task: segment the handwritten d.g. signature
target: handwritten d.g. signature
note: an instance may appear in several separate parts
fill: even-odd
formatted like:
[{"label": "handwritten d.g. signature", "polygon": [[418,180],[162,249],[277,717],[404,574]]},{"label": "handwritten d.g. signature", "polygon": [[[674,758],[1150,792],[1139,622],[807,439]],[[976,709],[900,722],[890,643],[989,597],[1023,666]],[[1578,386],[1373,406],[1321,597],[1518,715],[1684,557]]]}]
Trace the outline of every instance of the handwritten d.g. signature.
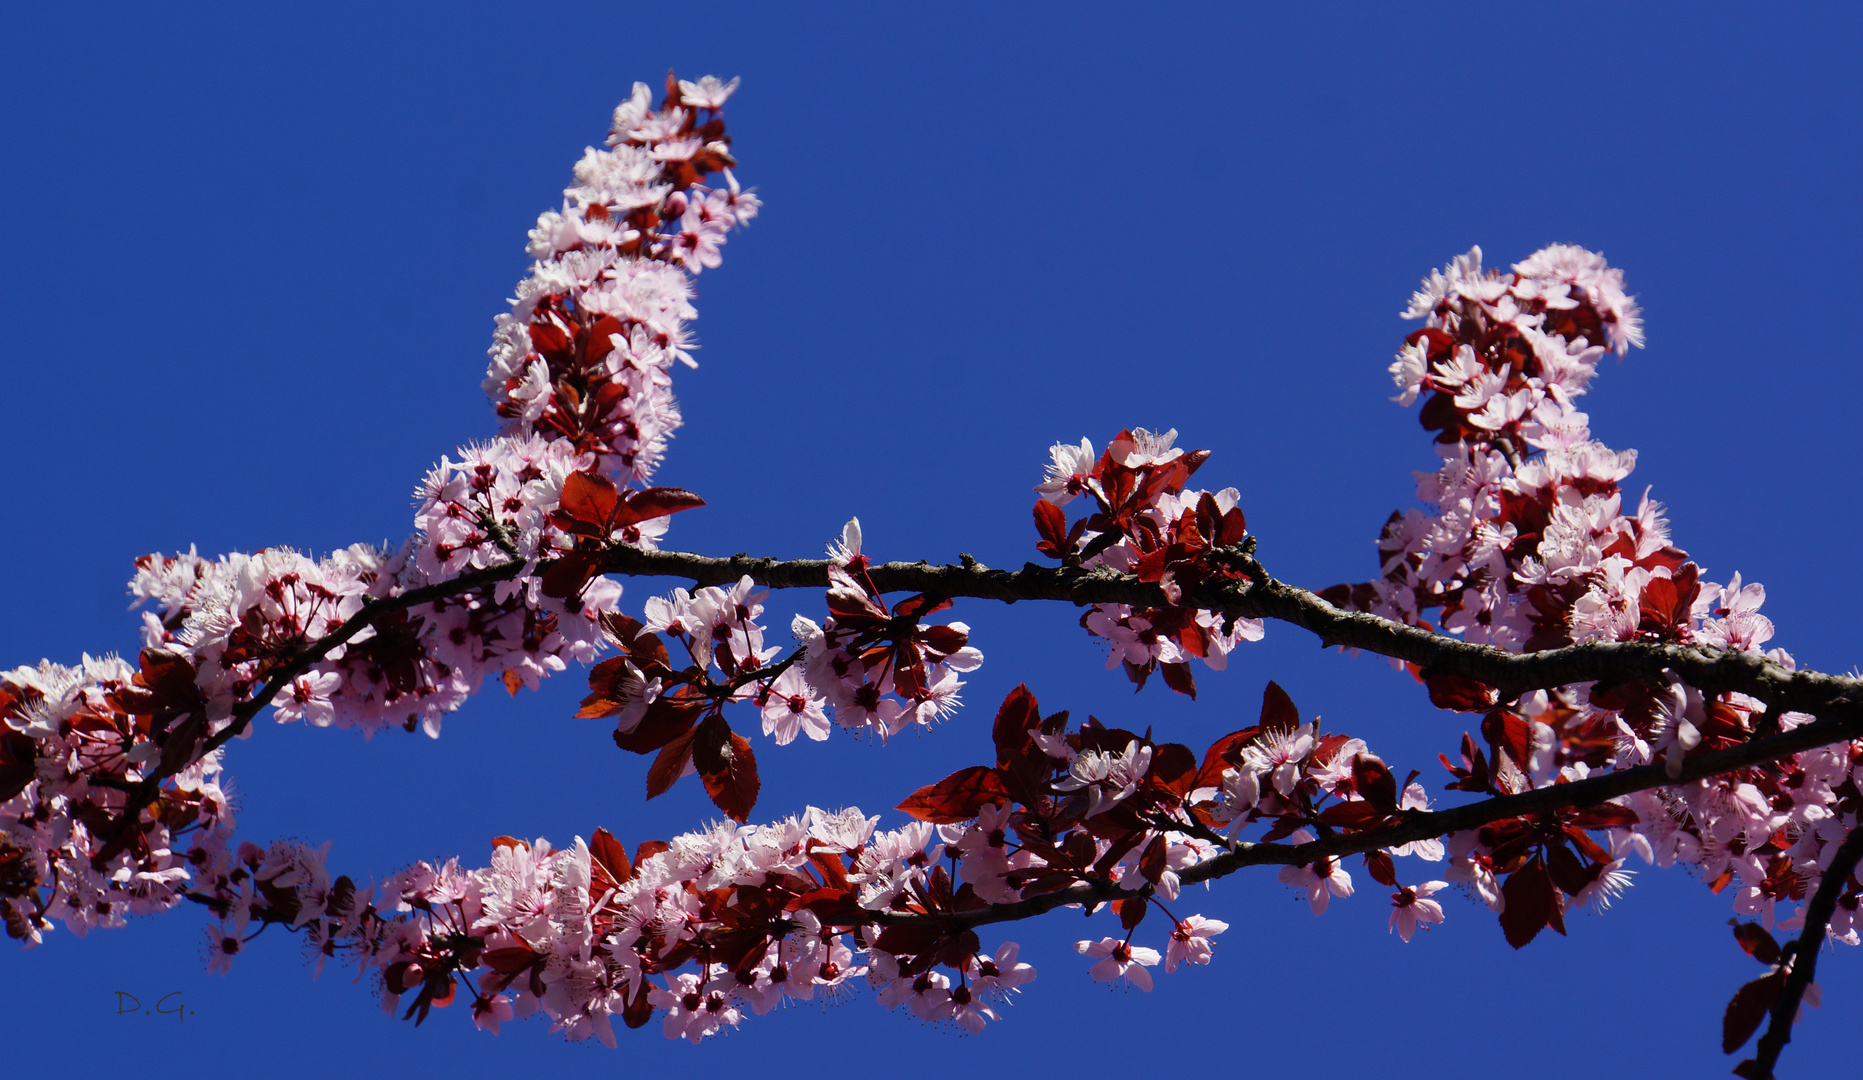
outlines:
[{"label": "handwritten d.g. signature", "polygon": [[[185,1008],[180,999],[180,991],[171,992],[158,999],[153,1010],[143,1008],[138,998],[126,992],[116,991],[118,1015],[137,1013],[145,1015],[175,1015],[178,1021],[183,1021],[186,1014],[192,1014],[194,1010]],[[172,1006],[168,1004],[174,998]]]}]

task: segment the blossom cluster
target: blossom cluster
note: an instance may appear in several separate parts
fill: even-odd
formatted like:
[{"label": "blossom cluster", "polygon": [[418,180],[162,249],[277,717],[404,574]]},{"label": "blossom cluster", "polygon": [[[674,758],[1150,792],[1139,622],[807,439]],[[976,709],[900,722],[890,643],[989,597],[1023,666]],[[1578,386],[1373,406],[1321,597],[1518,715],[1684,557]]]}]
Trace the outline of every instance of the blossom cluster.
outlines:
[{"label": "blossom cluster", "polygon": [[[842,999],[863,982],[880,1004],[976,1032],[1001,1017],[996,1007],[1036,976],[1012,941],[986,952],[966,917],[998,905],[1094,882],[1112,889],[1125,937],[1079,942],[1094,978],[1152,988],[1148,967],[1208,964],[1225,922],[1167,910],[1180,897],[1178,875],[1224,848],[1219,838],[1206,837],[1184,797],[1205,774],[1189,750],[1091,722],[1069,730],[1065,713],[1042,717],[1032,693],[1019,686],[1005,701],[995,723],[999,765],[969,769],[922,789],[900,807],[917,820],[888,832],[857,809],[806,812],[771,824],[722,824],[627,851],[606,829],[563,849],[499,837],[488,868],[421,862],[368,889],[327,872],[326,849],[294,842],[216,850],[197,867],[197,897],[222,917],[208,937],[214,967],[229,968],[253,920],[301,929],[318,964],[339,955],[380,976],[385,1008],[423,1018],[465,989],[481,1027],[541,1012],[568,1038],[614,1041],[613,1018],[638,1028],[658,1016],[667,1037],[697,1040],[792,1000]],[[1132,942],[1133,933],[1154,906],[1171,918],[1163,952]],[[1215,759],[1241,732],[1210,751]]]},{"label": "blossom cluster", "polygon": [[[1094,604],[1080,619],[1089,635],[1106,641],[1109,651],[1108,668],[1121,667],[1139,688],[1157,671],[1173,690],[1195,697],[1195,682],[1188,663],[1193,656],[1218,672],[1226,667],[1228,653],[1243,641],[1259,640],[1264,632],[1260,619],[1228,619],[1215,612],[1178,605],[1182,593],[1211,578],[1245,576],[1222,559],[1223,550],[1241,544],[1248,536],[1237,489],[1187,490],[1184,485],[1209,456],[1208,450],[1188,452],[1174,445],[1177,431],[1122,430],[1097,457],[1089,440],[1053,445],[1034,513],[1041,553],[1066,565],[1089,570],[1102,567],[1161,585],[1169,605],[1137,609],[1125,604]],[[1081,495],[1092,499],[1094,510],[1069,526],[1062,508]]]},{"label": "blossom cluster", "polygon": [[[486,388],[506,426],[502,435],[442,460],[416,489],[415,536],[397,549],[355,545],[319,559],[284,547],[207,559],[194,552],[140,558],[129,591],[145,605],[140,671],[111,656],[70,670],[50,663],[6,675],[4,744],[6,849],[0,852],[10,933],[35,943],[54,918],[77,930],[120,923],[123,911],[172,907],[189,877],[189,859],[171,850],[169,833],[181,827],[219,836],[232,827],[217,785],[220,747],[269,703],[277,720],[376,732],[392,725],[437,736],[441,723],[491,676],[513,692],[597,655],[622,590],[599,572],[602,550],[617,542],[652,548],[671,514],[703,503],[696,495],[672,488],[617,488],[649,476],[679,418],[669,390],[671,364],[690,360],[691,275],[717,264],[725,232],[754,216],[759,203],[733,180],[721,109],[735,85],[710,78],[669,82],[666,101],[656,111],[643,84],[617,109],[606,149],[586,153],[560,212],[545,213],[531,237],[532,271],[497,324]],[[722,171],[723,190],[701,183]],[[130,791],[156,800],[132,806]]]},{"label": "blossom cluster", "polygon": [[[0,673],[0,912],[8,935],[28,945],[39,944],[55,919],[80,937],[93,928],[120,928],[129,916],[151,914],[173,907],[188,887],[201,854],[223,848],[236,823],[223,788],[220,750],[180,763],[205,722],[200,693],[184,666],[170,658],[146,658],[140,672],[116,657],[86,658],[76,668],[47,663]],[[139,814],[126,814],[132,791],[164,765],[175,766]]]},{"label": "blossom cluster", "polygon": [[[1418,498],[1434,508],[1393,515],[1379,542],[1383,575],[1376,581],[1322,591],[1331,602],[1520,652],[1593,642],[1660,642],[1760,654],[1789,671],[1794,660],[1780,648],[1761,653],[1774,628],[1759,611],[1765,590],[1735,576],[1715,584],[1673,543],[1661,506],[1644,493],[1632,509],[1621,487],[1637,457],[1597,443],[1577,405],[1603,355],[1644,343],[1638,308],[1624,292],[1622,273],[1586,249],[1554,244],[1503,273],[1483,268],[1478,248],[1426,279],[1404,314],[1425,324],[1409,336],[1390,369],[1405,405],[1428,393],[1419,419],[1438,436],[1441,469],[1418,477]],[[1693,868],[1718,892],[1734,884],[1734,909],[1772,927],[1779,904],[1805,900],[1863,805],[1863,745],[1839,743],[1768,766],[1628,796],[1621,809],[1506,823],[1450,838],[1450,874],[1499,912],[1510,940],[1521,945],[1546,925],[1562,931],[1561,910],[1589,899],[1603,904],[1628,882],[1625,858]],[[1452,788],[1498,795],[1585,777],[1593,772],[1661,762],[1677,777],[1686,758],[1811,722],[1804,713],[1773,712],[1740,692],[1704,693],[1671,673],[1650,682],[1569,685],[1503,702],[1490,689],[1448,676],[1430,679],[1431,698],[1443,707],[1482,714],[1482,745],[1465,736]],[[1863,888],[1851,877],[1829,928],[1835,940],[1858,943],[1853,921]],[[1609,826],[1609,848],[1584,839],[1585,827]]]},{"label": "blossom cluster", "polygon": [[804,663],[791,691],[805,687],[832,708],[835,721],[846,730],[869,733],[883,741],[909,728],[929,728],[956,710],[964,682],[958,675],[976,670],[983,661],[982,652],[969,644],[969,627],[963,622],[921,625],[925,617],[951,607],[949,599],[934,603],[922,595],[909,596],[889,606],[866,572],[872,561],[862,553],[862,532],[857,518],[849,520],[837,541],[829,545],[829,615],[821,625],[798,614],[790,628],[804,650]]},{"label": "blossom cluster", "polygon": [[253,921],[287,924],[300,931],[320,973],[327,959],[339,958],[379,977],[384,1009],[418,1019],[455,1002],[463,988],[476,1025],[496,1032],[506,1020],[542,1014],[568,1039],[615,1043],[614,1020],[639,1028],[658,1015],[665,1035],[695,1041],[792,1001],[845,1000],[864,982],[883,1006],[904,1005],[921,1018],[979,1031],[1008,997],[1036,976],[1012,941],[987,954],[973,949],[952,965],[953,976],[903,970],[900,960],[864,943],[881,933],[851,897],[873,877],[904,880],[937,856],[924,846],[939,839],[928,825],[885,834],[857,809],[831,813],[809,807],[802,815],[766,825],[724,825],[638,846],[632,855],[605,829],[566,848],[500,837],[487,867],[468,870],[457,861],[419,862],[370,888],[329,874],[322,849],[291,841],[220,851],[198,869],[199,899],[221,916],[207,936],[211,967],[229,970]]},{"label": "blossom cluster", "polygon": [[[619,482],[646,483],[661,460],[681,415],[671,392],[671,369],[677,362],[696,367],[686,323],[693,317],[691,276],[719,265],[727,232],[755,217],[760,202],[736,182],[721,109],[737,85],[708,77],[692,83],[670,80],[663,106],[653,111],[647,84],[636,83],[631,97],[616,109],[605,149],[589,148],[575,170],[575,184],[565,190],[562,209],[543,212],[530,235],[529,252],[537,261],[497,323],[485,385],[510,436],[536,434],[596,456],[599,471]],[[723,189],[702,183],[712,173],[723,175]]]}]

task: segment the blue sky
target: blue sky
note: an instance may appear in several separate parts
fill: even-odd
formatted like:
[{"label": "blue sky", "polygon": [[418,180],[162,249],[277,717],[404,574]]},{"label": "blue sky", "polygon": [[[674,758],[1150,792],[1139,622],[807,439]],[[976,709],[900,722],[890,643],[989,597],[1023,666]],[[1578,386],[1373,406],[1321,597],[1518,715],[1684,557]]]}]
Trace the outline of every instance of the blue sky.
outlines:
[{"label": "blue sky", "polygon": [[[1650,347],[1604,366],[1586,407],[1597,438],[1643,453],[1630,485],[1667,503],[1677,538],[1710,572],[1763,581],[1781,644],[1807,666],[1846,672],[1863,660],[1856,635],[1860,350],[1850,322],[1859,282],[1859,18],[1851,8],[1525,5],[1245,11],[1234,6],[775,7],[568,4],[274,9],[62,5],[7,12],[0,83],[0,283],[15,315],[0,356],[16,406],[0,430],[13,526],[0,532],[0,664],[135,649],[122,582],[145,551],[334,547],[406,536],[412,486],[440,455],[495,426],[478,388],[492,317],[524,269],[523,235],[634,80],[711,73],[745,79],[727,111],[742,169],[767,210],[699,283],[700,368],[676,382],[687,418],[659,480],[700,491],[711,506],[676,518],[669,547],[805,557],[858,513],[871,555],[1017,565],[1035,557],[1028,510],[1048,444],[1148,425],[1215,452],[1198,481],[1238,489],[1270,570],[1312,588],[1371,575],[1377,529],[1434,459],[1413,412],[1392,405],[1384,368],[1408,326],[1395,318],[1419,276],[1476,243],[1501,264],[1558,240],[1604,251],[1645,307]],[[180,1044],[287,1076],[365,1068],[425,1075],[520,1067],[756,1069],[767,1075],[912,1059],[1074,1074],[1085,1032],[1107,1062],[1231,1060],[1262,1071],[1421,1066],[1444,1076],[1714,1073],[1724,1001],[1759,969],[1728,940],[1729,905],[1683,874],[1647,871],[1614,910],[1514,953],[1484,909],[1451,896],[1448,923],[1406,946],[1385,932],[1385,892],[1369,882],[1319,920],[1269,873],[1222,882],[1194,908],[1231,923],[1211,967],[1161,977],[1151,996],[1094,985],[1068,943],[1111,931],[1066,912],[1010,931],[1042,975],[988,1034],[962,1038],[865,1001],[775,1014],[698,1049],[637,1031],[617,1051],[564,1043],[537,1022],[482,1036],[456,1008],[414,1030],[335,970],[313,983],[296,941],[270,930],[224,979],[199,959],[204,914],[189,909],[0,959],[0,999],[19,1066],[136,1061]],[[644,761],[613,750],[602,724],[569,719],[584,684],[574,672],[536,695],[484,697],[447,722],[442,739],[267,727],[230,751],[244,838],[332,841],[332,868],[364,878],[453,853],[479,864],[497,834],[566,840],[605,824],[629,843],[691,829],[712,814],[693,784],[643,804]],[[956,721],[883,749],[842,740],[764,749],[763,816],[852,803],[874,812],[989,751],[985,719],[1011,686],[1026,680],[1044,702],[1201,746],[1252,718],[1267,680],[1435,788],[1463,726],[1372,657],[1344,658],[1283,625],[1205,678],[1196,704],[1110,674],[1067,608],[958,606],[986,657]],[[1849,1018],[1863,1014],[1863,958],[1844,952],[1820,968],[1827,1004],[1800,1028],[1786,1065],[1806,1075],[1852,1066]],[[186,1019],[115,1015],[118,990],[148,1001],[179,989]],[[771,626],[820,602],[801,594],[773,600]],[[673,582],[627,582],[630,608]]]}]

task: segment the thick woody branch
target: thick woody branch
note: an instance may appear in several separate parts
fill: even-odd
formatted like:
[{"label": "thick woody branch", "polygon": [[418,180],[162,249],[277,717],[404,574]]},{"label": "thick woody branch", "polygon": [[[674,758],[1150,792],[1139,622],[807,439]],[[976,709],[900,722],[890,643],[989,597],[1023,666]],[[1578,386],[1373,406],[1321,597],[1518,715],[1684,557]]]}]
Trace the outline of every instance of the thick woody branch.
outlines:
[{"label": "thick woody branch", "polygon": [[[1211,580],[1185,593],[1181,604],[1247,618],[1268,618],[1293,624],[1318,636],[1323,645],[1356,648],[1413,663],[1429,671],[1465,676],[1497,688],[1505,700],[1527,691],[1588,682],[1660,681],[1667,670],[1704,692],[1739,691],[1768,702],[1772,712],[1799,711],[1824,717],[1863,716],[1863,681],[1813,672],[1793,672],[1756,654],[1659,643],[1596,643],[1523,654],[1471,643],[1369,614],[1340,610],[1311,592],[1276,581],[1251,557],[1237,553],[1232,559],[1252,580]],[[1160,586],[1112,571],[1026,565],[1019,571],[994,570],[966,557],[961,565],[897,562],[873,565],[867,573],[881,591],[916,591],[949,598],[967,597],[1002,601],[1047,600],[1077,604],[1118,603],[1139,607],[1170,607]],[[602,566],[607,573],[689,578],[699,585],[728,584],[746,576],[769,588],[826,588],[827,560],[779,560],[741,555],[724,558],[615,545]]]},{"label": "thick woody branch", "polygon": [[1790,1037],[1803,996],[1813,980],[1819,953],[1825,942],[1828,924],[1835,911],[1837,900],[1863,857],[1863,826],[1851,831],[1824,872],[1819,888],[1806,908],[1804,929],[1792,947],[1791,965],[1784,985],[1772,1010],[1767,1031],[1758,1044],[1754,1069],[1744,1074],[1756,1080],[1772,1080],[1772,1070]]}]

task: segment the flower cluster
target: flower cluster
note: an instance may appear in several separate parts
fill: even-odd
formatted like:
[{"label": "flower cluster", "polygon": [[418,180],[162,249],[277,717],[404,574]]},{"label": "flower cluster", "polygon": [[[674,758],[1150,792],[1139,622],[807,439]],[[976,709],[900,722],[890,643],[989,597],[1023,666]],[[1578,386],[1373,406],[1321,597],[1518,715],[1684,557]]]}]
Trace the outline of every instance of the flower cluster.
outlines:
[{"label": "flower cluster", "polygon": [[[690,276],[719,265],[727,232],[753,219],[760,203],[735,180],[721,108],[736,86],[708,77],[695,83],[669,79],[666,98],[655,112],[648,86],[637,82],[631,97],[616,109],[605,149],[587,149],[560,211],[545,211],[530,235],[529,251],[537,260],[506,313],[499,315],[484,386],[511,436],[537,434],[595,456],[599,471],[619,482],[646,482],[664,456],[667,440],[682,421],[671,391],[670,369],[679,361],[695,367],[686,322],[693,317]],[[701,182],[715,172],[724,176],[724,189],[709,188]]]},{"label": "flower cluster", "polygon": [[228,970],[253,922],[278,923],[301,930],[318,966],[338,955],[380,977],[385,1008],[419,1020],[466,992],[476,1024],[496,1032],[503,1021],[542,1013],[565,1038],[615,1044],[614,1019],[636,1028],[659,1016],[666,1036],[696,1041],[791,1001],[844,998],[865,981],[887,1007],[902,1004],[927,1021],[949,1021],[974,1032],[998,1016],[994,1007],[1036,976],[1013,943],[951,957],[953,977],[917,969],[863,942],[885,934],[854,897],[873,876],[908,879],[935,857],[923,849],[934,837],[929,826],[875,834],[876,817],[813,809],[770,825],[724,825],[627,850],[606,829],[562,849],[500,837],[487,867],[467,870],[456,860],[417,863],[373,887],[358,889],[348,877],[330,878],[323,849],[286,841],[263,850],[249,844],[202,862],[196,897],[222,917],[207,936],[211,964]]},{"label": "flower cluster", "polygon": [[[603,551],[614,543],[653,547],[671,514],[703,503],[679,488],[617,489],[649,476],[678,420],[667,371],[677,359],[690,363],[690,275],[717,265],[724,233],[755,215],[758,200],[736,185],[720,110],[734,86],[709,78],[669,82],[667,101],[655,112],[644,84],[617,110],[607,149],[587,152],[561,212],[544,214],[530,240],[536,263],[496,328],[488,386],[506,433],[441,461],[416,490],[416,536],[397,550],[355,545],[319,559],[282,547],[206,560],[195,553],[140,558],[129,591],[146,605],[139,671],[112,657],[72,669],[47,664],[6,675],[0,753],[6,836],[0,862],[9,931],[35,942],[55,918],[75,929],[120,924],[123,913],[171,907],[190,871],[221,856],[208,848],[177,856],[169,834],[188,829],[219,837],[232,827],[217,785],[220,746],[270,703],[277,719],[374,732],[392,725],[437,735],[442,720],[493,676],[514,693],[575,661],[594,661],[622,590],[599,573]],[[726,189],[713,191],[700,181],[721,171]],[[131,808],[129,793],[152,800]]]},{"label": "flower cluster", "polygon": [[[0,674],[0,911],[8,935],[29,945],[39,944],[54,919],[82,937],[89,929],[122,927],[128,916],[156,913],[177,904],[204,853],[222,849],[235,824],[221,781],[220,751],[189,759],[197,736],[206,727],[207,707],[186,666],[170,657],[146,653],[140,672],[116,657],[88,658],[75,668],[45,663]],[[164,765],[179,766],[154,788],[152,800],[130,812],[130,793]]]},{"label": "flower cluster", "polygon": [[829,547],[828,617],[822,625],[798,614],[790,628],[804,649],[803,677],[793,684],[826,701],[841,728],[870,733],[883,741],[911,727],[929,727],[951,714],[960,704],[961,674],[973,671],[982,664],[982,652],[969,644],[969,627],[961,622],[921,626],[924,617],[951,607],[949,599],[934,602],[918,594],[888,606],[866,572],[871,562],[862,552],[862,532],[857,518],[849,520],[838,540]]},{"label": "flower cluster", "polygon": [[[1228,653],[1240,642],[1258,640],[1264,635],[1260,619],[1226,619],[1213,611],[1177,606],[1183,592],[1213,578],[1246,577],[1222,556],[1247,539],[1246,522],[1234,487],[1212,493],[1183,487],[1210,454],[1175,447],[1176,430],[1158,434],[1135,428],[1120,432],[1098,458],[1086,438],[1077,446],[1060,443],[1051,448],[1045,480],[1034,488],[1041,496],[1034,509],[1039,552],[1068,566],[1086,569],[1105,567],[1160,586],[1172,606],[1136,609],[1124,604],[1095,604],[1081,618],[1083,628],[1109,645],[1108,669],[1121,666],[1139,688],[1157,671],[1174,691],[1196,696],[1188,659],[1197,657],[1213,670],[1224,670]],[[1093,500],[1095,511],[1069,525],[1061,508],[1083,494]]]},{"label": "flower cluster", "polygon": [[[1656,642],[1758,653],[1774,633],[1757,583],[1712,584],[1673,542],[1661,506],[1644,494],[1632,510],[1621,487],[1637,458],[1595,442],[1574,400],[1587,390],[1599,358],[1643,343],[1637,306],[1624,294],[1622,274],[1588,250],[1555,244],[1502,273],[1482,268],[1479,248],[1427,279],[1405,314],[1426,324],[1408,337],[1391,370],[1404,405],[1429,392],[1420,420],[1438,435],[1441,469],[1418,477],[1419,498],[1435,509],[1393,515],[1380,540],[1382,578],[1320,593],[1332,602],[1521,652],[1594,642]],[[1497,910],[1510,941],[1521,946],[1546,925],[1563,932],[1562,912],[1584,902],[1602,906],[1628,883],[1625,858],[1695,868],[1718,892],[1732,884],[1735,910],[1774,926],[1776,904],[1805,900],[1863,805],[1856,767],[1863,745],[1841,743],[1740,773],[1634,794],[1617,805],[1499,823],[1451,838],[1449,876]],[[1448,675],[1428,679],[1433,702],[1480,715],[1482,744],[1465,735],[1452,788],[1495,795],[1583,778],[1593,772],[1662,762],[1677,777],[1687,758],[1810,722],[1737,692],[1704,693],[1670,673],[1652,681],[1564,686],[1503,703],[1490,688]],[[1851,944],[1860,939],[1852,923],[1863,889],[1852,877],[1842,894],[1829,933]],[[1776,648],[1762,655],[1789,672],[1790,655]],[[1608,847],[1586,833],[1608,828]]]}]

